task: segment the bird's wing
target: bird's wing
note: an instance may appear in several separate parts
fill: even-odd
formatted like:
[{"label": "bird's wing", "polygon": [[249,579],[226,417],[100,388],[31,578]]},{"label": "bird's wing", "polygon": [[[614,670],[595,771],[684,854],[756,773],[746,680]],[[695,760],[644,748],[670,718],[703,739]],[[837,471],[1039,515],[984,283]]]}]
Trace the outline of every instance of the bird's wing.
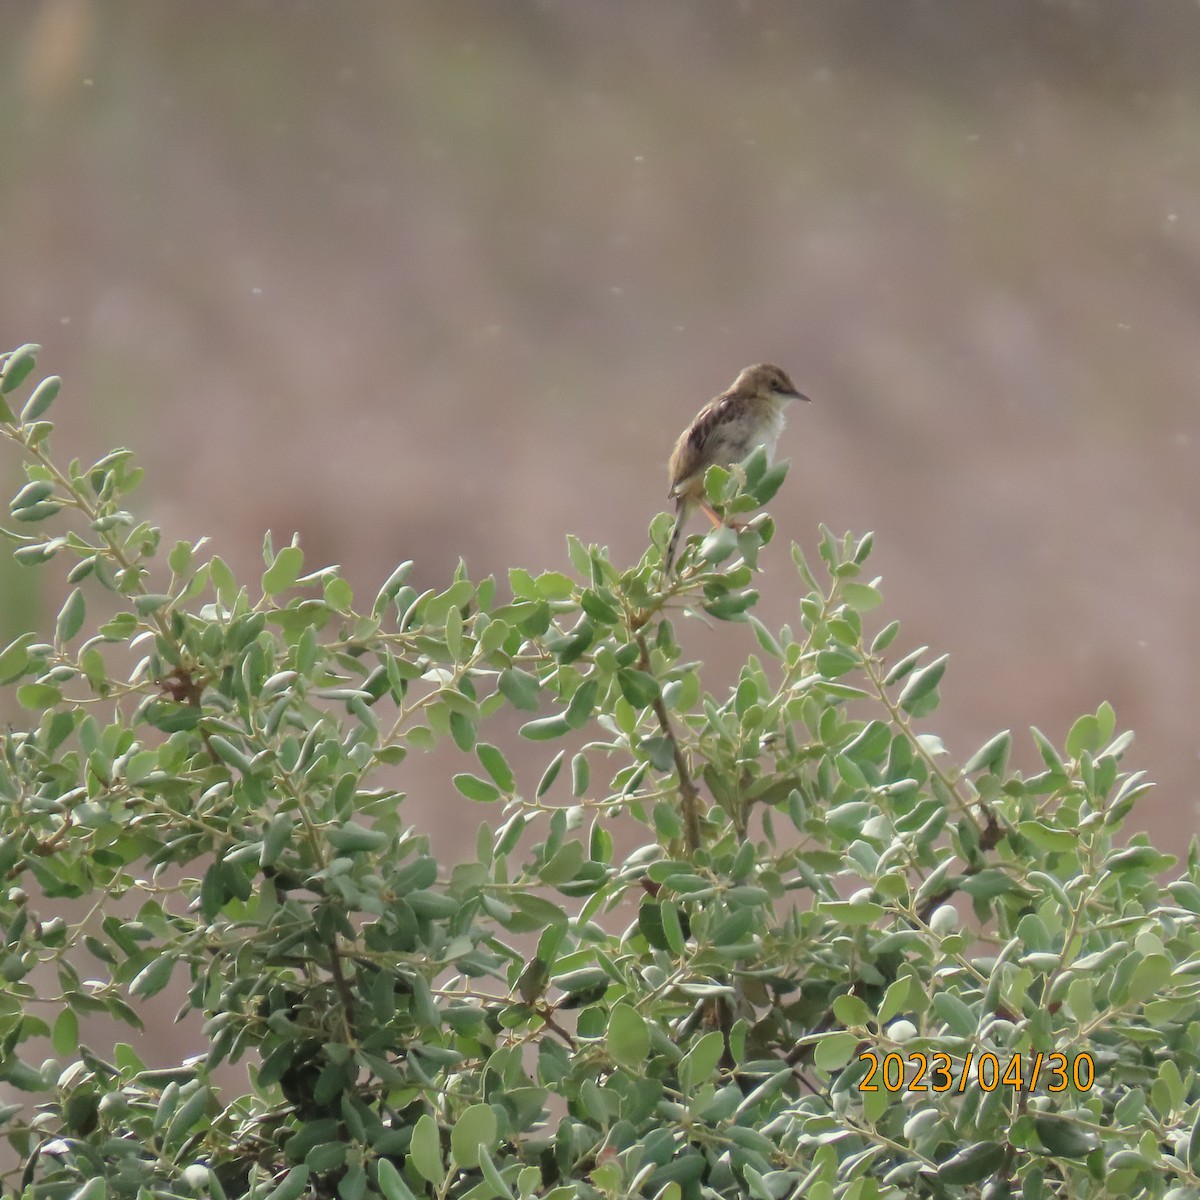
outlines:
[{"label": "bird's wing", "polygon": [[714,399],[702,409],[687,430],[680,435],[669,461],[670,497],[676,497],[689,482],[702,473],[712,464],[711,449],[722,425],[736,416],[737,409],[731,396],[724,394]]}]

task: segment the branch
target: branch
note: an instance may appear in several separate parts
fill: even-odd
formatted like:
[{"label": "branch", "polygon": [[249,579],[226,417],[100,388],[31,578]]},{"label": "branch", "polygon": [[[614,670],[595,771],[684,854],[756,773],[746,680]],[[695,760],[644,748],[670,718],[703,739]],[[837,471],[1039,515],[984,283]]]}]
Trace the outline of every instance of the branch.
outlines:
[{"label": "branch", "polygon": [[[681,745],[675,733],[659,689],[651,703],[662,734],[669,742],[678,779],[681,807],[684,823],[686,848],[690,854],[696,852],[701,847],[701,797],[693,779]],[[639,668],[649,674],[650,670],[649,646],[641,629],[637,629],[634,635],[640,651]]]}]

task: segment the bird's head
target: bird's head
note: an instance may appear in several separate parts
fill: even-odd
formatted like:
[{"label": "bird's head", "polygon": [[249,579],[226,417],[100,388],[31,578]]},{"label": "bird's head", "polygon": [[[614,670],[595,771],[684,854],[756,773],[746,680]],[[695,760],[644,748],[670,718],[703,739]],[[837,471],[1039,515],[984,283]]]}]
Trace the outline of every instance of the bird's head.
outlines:
[{"label": "bird's head", "polygon": [[770,364],[757,364],[746,368],[739,374],[731,390],[746,394],[766,397],[778,402],[786,402],[797,399],[808,402],[809,398],[798,391],[785,371],[778,367]]}]

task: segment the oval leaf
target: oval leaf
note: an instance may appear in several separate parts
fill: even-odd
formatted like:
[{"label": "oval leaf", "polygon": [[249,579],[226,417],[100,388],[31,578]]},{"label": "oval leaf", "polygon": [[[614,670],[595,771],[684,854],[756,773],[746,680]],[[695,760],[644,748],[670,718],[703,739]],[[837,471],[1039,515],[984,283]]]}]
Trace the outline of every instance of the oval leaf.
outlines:
[{"label": "oval leaf", "polygon": [[644,1018],[629,1004],[617,1004],[612,1010],[609,1020],[606,1042],[609,1054],[615,1062],[630,1069],[635,1069],[643,1066],[650,1049],[650,1035]]}]

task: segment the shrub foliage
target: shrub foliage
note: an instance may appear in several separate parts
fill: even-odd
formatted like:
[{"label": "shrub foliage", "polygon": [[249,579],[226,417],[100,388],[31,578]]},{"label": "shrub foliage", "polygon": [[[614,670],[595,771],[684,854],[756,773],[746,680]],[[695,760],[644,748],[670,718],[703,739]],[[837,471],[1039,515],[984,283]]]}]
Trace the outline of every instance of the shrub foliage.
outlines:
[{"label": "shrub foliage", "polygon": [[[26,471],[6,531],[22,564],[68,563],[52,633],[24,633],[0,653],[0,676],[13,717],[0,758],[1,1060],[9,1194],[31,1197],[554,1197],[810,1197],[1194,1195],[1199,1186],[1200,871],[1193,851],[1180,878],[1158,882],[1174,861],[1120,828],[1148,784],[1120,768],[1128,742],[1107,705],[1075,722],[1061,751],[1034,729],[1042,770],[1012,770],[1006,731],[959,764],[927,727],[946,659],[898,647],[899,626],[873,620],[882,595],[864,573],[872,540],[821,534],[818,573],[795,547],[798,621],[772,631],[755,618],[757,556],[773,532],[766,515],[690,543],[677,578],[662,578],[663,515],[641,562],[621,569],[602,548],[568,539],[569,570],[473,581],[461,568],[443,589],[416,589],[405,562],[363,606],[336,568],[307,571],[299,546],[266,547],[262,578],[243,582],[202,541],[160,547],[160,531],[124,507],[141,474],[125,449],[86,467],[53,459],[47,413],[60,381],[28,387],[36,346],[3,356],[0,427]],[[442,862],[407,813],[405,763],[441,741],[460,761],[433,798],[477,829],[470,861]],[[143,1001],[166,990],[203,1024],[204,1040],[167,1067],[146,1065],[137,1048]],[[735,686],[714,695],[681,650],[674,623],[688,615],[708,621],[689,641],[744,636],[748,653]],[[709,495],[732,515],[760,509],[784,478],[759,455],[733,471],[710,470]],[[215,1085],[214,1070],[243,1062],[247,1086]]]}]

